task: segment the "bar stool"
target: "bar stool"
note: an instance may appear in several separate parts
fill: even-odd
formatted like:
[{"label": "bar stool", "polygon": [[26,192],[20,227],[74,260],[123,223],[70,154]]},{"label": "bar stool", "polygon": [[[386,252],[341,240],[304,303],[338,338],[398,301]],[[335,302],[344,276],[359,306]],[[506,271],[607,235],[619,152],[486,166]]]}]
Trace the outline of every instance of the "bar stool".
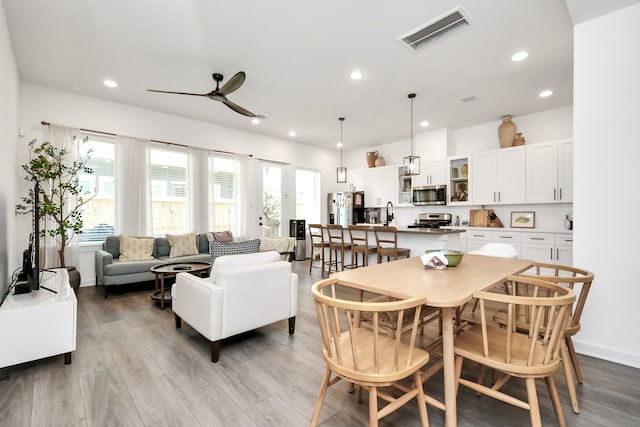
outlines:
[{"label": "bar stool", "polygon": [[320,258],[321,265],[315,267],[321,269],[323,277],[324,276],[325,258],[325,249],[329,247],[329,242],[325,240],[324,233],[324,226],[321,224],[308,224],[308,226],[311,244],[311,253],[310,258],[309,273],[311,273],[317,252],[315,251],[319,250]]},{"label": "bar stool", "polygon": [[368,234],[369,228],[368,226],[361,226],[351,225],[348,227],[351,244],[351,264],[352,268],[358,268],[359,266],[357,260],[359,254],[363,255],[363,266],[368,266],[368,261],[369,255],[377,253],[377,246],[369,244]]},{"label": "bar stool", "polygon": [[[327,233],[329,240],[329,258],[328,273],[331,274],[332,266],[335,266],[335,270],[338,271],[338,263],[340,263],[340,270],[344,272],[344,252],[351,249],[351,242],[345,242],[344,229],[341,224],[328,224],[326,227]],[[340,255],[340,260],[338,260],[338,252]],[[335,254],[335,260],[332,258]]]},{"label": "bar stool", "polygon": [[387,256],[387,261],[388,263],[393,256],[393,260],[397,260],[401,257],[410,258],[410,248],[399,248],[397,244],[397,228],[392,226],[374,226],[374,232],[376,240],[377,254],[377,262],[381,263],[383,257]]}]

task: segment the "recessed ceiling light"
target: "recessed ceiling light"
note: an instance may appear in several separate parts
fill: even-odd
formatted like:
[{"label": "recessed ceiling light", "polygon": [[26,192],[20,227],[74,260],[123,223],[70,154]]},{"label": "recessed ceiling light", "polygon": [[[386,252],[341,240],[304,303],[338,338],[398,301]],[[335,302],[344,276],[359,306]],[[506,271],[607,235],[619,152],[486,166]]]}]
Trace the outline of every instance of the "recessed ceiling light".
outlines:
[{"label": "recessed ceiling light", "polygon": [[118,85],[115,81],[111,80],[106,80],[103,82],[105,86],[112,88],[116,88]]},{"label": "recessed ceiling light", "polygon": [[528,53],[524,51],[519,51],[521,52],[518,52],[511,57],[512,61],[517,62],[523,60],[528,57]]},{"label": "recessed ceiling light", "polygon": [[296,136],[296,132],[295,131],[291,131],[287,134],[291,137],[295,137]]},{"label": "recessed ceiling light", "polygon": [[426,121],[422,121],[420,124],[421,127],[428,127],[430,123],[429,122],[425,120]]},{"label": "recessed ceiling light", "polygon": [[539,97],[543,98],[551,96],[554,93],[550,90],[545,90],[539,93]]},{"label": "recessed ceiling light", "polygon": [[363,77],[363,73],[362,72],[358,70],[355,70],[351,72],[350,77],[351,79],[356,80],[360,79]]},{"label": "recessed ceiling light", "polygon": [[255,125],[259,124],[262,122],[257,118],[255,118],[251,120],[251,123]]},{"label": "recessed ceiling light", "polygon": [[343,146],[344,145],[340,142],[338,142],[337,144],[336,142],[336,147],[338,148],[342,148]]}]

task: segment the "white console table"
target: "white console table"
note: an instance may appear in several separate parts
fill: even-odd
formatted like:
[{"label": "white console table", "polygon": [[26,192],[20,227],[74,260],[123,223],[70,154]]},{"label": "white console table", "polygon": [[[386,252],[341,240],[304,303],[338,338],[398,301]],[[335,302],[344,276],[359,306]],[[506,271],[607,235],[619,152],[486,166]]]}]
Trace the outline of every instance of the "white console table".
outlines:
[{"label": "white console table", "polygon": [[71,353],[76,349],[76,335],[77,301],[75,294],[69,283],[67,269],[57,269],[42,272],[41,285],[58,292],[54,293],[42,288],[29,293],[16,295],[11,293],[0,307],[0,379],[8,379],[8,367],[22,363],[61,354],[65,354],[65,364],[71,364]]}]

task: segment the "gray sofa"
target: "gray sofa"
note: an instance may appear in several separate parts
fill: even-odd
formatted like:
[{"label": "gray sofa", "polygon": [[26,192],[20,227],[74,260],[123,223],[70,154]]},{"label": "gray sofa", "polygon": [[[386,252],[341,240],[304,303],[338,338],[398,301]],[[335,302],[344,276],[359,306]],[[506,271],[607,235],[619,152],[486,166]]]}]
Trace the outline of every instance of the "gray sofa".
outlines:
[{"label": "gray sofa", "polygon": [[209,249],[209,242],[206,234],[198,234],[196,237],[199,254],[176,257],[169,257],[170,247],[168,240],[162,236],[155,239],[153,253],[154,260],[144,261],[119,261],[120,253],[120,242],[118,236],[108,236],[103,245],[103,249],[96,251],[95,256],[96,286],[103,283],[105,291],[105,299],[108,295],[108,288],[111,286],[155,280],[155,276],[149,269],[156,265],[169,262],[211,262],[212,258]]}]

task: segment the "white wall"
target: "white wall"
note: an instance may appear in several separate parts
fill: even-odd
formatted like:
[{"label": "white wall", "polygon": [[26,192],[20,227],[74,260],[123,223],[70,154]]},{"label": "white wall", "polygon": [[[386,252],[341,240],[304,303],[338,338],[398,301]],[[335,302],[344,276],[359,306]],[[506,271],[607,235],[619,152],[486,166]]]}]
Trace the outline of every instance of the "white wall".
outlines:
[{"label": "white wall", "polygon": [[[18,74],[15,60],[10,42],[6,18],[3,8],[0,4],[0,94],[0,151],[2,155],[0,159],[0,170],[2,170],[2,179],[0,179],[0,295],[6,288],[10,275],[19,265],[19,250],[15,242],[14,209],[16,201],[16,182],[15,143],[17,132],[18,89]],[[21,243],[26,249],[27,239],[25,238]]]},{"label": "white wall", "polygon": [[[640,114],[640,57],[638,53],[640,6],[637,4],[574,26],[574,132],[575,136],[574,159],[574,209],[575,221],[574,244],[574,263],[594,271],[595,281],[584,314],[581,333],[575,339],[578,351],[640,368],[640,343],[634,330],[640,297],[640,286],[635,268],[638,262],[638,240],[640,229],[637,213],[640,206],[637,172],[640,151],[637,125]],[[604,224],[603,215],[608,219]]]}]

